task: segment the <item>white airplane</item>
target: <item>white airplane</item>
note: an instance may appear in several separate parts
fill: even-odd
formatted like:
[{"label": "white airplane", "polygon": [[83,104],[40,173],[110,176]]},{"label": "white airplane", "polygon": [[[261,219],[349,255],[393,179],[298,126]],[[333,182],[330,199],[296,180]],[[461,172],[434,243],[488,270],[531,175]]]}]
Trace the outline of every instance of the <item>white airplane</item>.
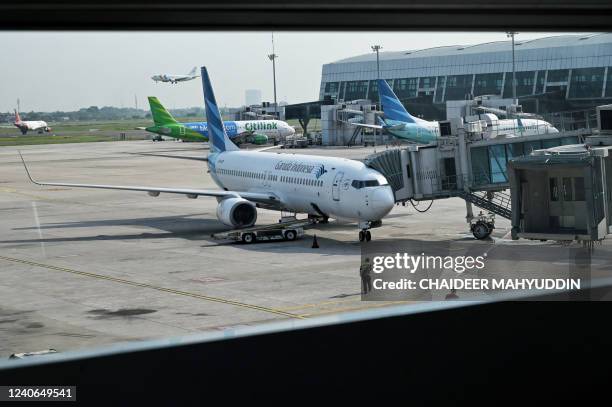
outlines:
[{"label": "white airplane", "polygon": [[200,76],[196,74],[197,67],[194,67],[187,75],[167,74],[160,74],[152,76],[152,78],[156,83],[161,81],[162,82],[169,82],[173,84],[186,81],[192,80]]},{"label": "white airplane", "polygon": [[28,172],[31,181],[40,185],[142,191],[156,197],[163,193],[182,194],[194,199],[200,196],[213,196],[218,200],[217,217],[223,223],[234,228],[242,228],[254,225],[257,218],[257,208],[280,210],[358,222],[360,241],[368,241],[372,238],[369,229],[380,225],[380,220],[390,212],[394,205],[394,194],[384,176],[361,162],[344,158],[240,150],[230,139],[225,130],[206,68],[201,68],[206,113],[211,149],[206,159],[211,177],[221,189],[213,190],[135,186],[121,186],[34,181]]},{"label": "white airplane", "polygon": [[17,110],[15,110],[15,121],[13,124],[20,130],[23,135],[27,134],[28,131],[37,131],[40,135],[44,132],[49,132],[52,130],[45,121],[22,121],[19,114]]}]

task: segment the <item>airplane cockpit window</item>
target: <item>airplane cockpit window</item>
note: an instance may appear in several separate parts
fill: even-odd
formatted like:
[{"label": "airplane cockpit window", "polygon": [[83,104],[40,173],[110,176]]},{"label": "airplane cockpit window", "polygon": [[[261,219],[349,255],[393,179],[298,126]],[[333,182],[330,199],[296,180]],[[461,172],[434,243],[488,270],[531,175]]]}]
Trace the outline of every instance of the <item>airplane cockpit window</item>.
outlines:
[{"label": "airplane cockpit window", "polygon": [[379,186],[381,185],[378,180],[353,180],[351,184],[354,188],[359,189],[367,187],[372,187]]}]

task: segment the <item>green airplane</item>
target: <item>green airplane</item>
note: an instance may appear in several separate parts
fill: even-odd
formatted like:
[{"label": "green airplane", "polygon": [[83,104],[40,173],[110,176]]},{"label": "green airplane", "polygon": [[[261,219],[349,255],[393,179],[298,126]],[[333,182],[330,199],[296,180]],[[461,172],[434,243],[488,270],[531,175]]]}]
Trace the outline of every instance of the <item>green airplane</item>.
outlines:
[{"label": "green airplane", "polygon": [[[154,124],[154,126],[138,129],[143,129],[149,132],[186,141],[208,141],[208,128],[206,122],[195,122],[181,123],[176,120],[159,101],[156,97],[148,97]],[[267,144],[270,136],[276,138],[289,136],[295,134],[295,129],[283,121],[277,120],[248,120],[246,121],[224,121],[224,125],[229,137],[237,144],[246,142],[259,145]]]}]

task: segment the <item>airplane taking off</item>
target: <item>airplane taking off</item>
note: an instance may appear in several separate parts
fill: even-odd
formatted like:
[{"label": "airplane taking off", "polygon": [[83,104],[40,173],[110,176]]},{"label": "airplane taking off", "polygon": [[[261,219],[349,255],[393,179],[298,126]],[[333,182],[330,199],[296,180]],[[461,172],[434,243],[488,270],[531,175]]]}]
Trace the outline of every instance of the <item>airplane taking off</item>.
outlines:
[{"label": "airplane taking off", "polygon": [[[381,105],[384,115],[384,119],[380,119],[383,124],[379,125],[356,123],[351,123],[355,126],[383,130],[397,138],[421,144],[428,144],[440,137],[440,129],[438,121],[427,121],[410,115],[393,91],[386,80],[378,79],[377,84]],[[486,130],[494,136],[502,135],[510,137],[515,136],[526,136],[549,133],[558,133],[557,129],[549,123],[538,119],[518,119],[497,120],[496,127]]]},{"label": "airplane taking off", "polygon": [[[156,97],[148,97],[154,124],[154,126],[143,128],[137,128],[161,135],[188,141],[208,141],[208,126],[206,122],[195,122],[181,123],[176,120],[159,101]],[[295,129],[286,122],[279,120],[247,120],[245,121],[227,121],[223,122],[226,131],[231,139],[236,143],[249,142],[260,145],[268,142],[269,138],[283,138],[295,134]]]},{"label": "airplane taking off", "polygon": [[155,75],[151,77],[155,82],[169,82],[173,84],[186,81],[192,80],[200,76],[196,74],[197,67],[194,67],[187,75],[173,74],[161,74]]},{"label": "airplane taking off", "polygon": [[20,130],[23,135],[26,135],[28,131],[37,131],[40,135],[44,132],[49,132],[52,130],[45,121],[22,121],[20,117],[19,112],[15,109],[15,121],[13,124]]},{"label": "airplane taking off", "polygon": [[40,182],[32,180],[24,160],[24,166],[32,182],[40,185],[142,191],[156,197],[163,193],[182,194],[194,199],[201,195],[214,197],[218,200],[217,217],[222,223],[233,228],[249,227],[255,224],[257,217],[257,207],[359,222],[359,241],[371,241],[370,228],[379,226],[381,219],[391,211],[395,202],[393,191],[382,174],[359,161],[336,157],[242,151],[231,141],[225,129],[206,68],[202,67],[201,72],[205,105],[211,148],[206,160],[211,177],[221,189],[211,190],[138,186],[122,186],[49,182]]}]

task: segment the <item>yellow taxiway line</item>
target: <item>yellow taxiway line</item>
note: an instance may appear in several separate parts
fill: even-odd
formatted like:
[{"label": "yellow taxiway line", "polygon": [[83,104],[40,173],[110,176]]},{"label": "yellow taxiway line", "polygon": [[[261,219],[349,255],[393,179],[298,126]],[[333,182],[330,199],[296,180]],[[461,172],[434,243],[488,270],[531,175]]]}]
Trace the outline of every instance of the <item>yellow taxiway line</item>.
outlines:
[{"label": "yellow taxiway line", "polygon": [[304,319],[304,316],[299,315],[272,308],[249,304],[231,300],[194,293],[143,283],[133,281],[94,273],[81,271],[20,259],[3,256],[0,256],[0,260],[23,264],[46,269],[64,272],[87,277],[144,288],[193,298],[251,309],[274,314],[296,319]]}]

